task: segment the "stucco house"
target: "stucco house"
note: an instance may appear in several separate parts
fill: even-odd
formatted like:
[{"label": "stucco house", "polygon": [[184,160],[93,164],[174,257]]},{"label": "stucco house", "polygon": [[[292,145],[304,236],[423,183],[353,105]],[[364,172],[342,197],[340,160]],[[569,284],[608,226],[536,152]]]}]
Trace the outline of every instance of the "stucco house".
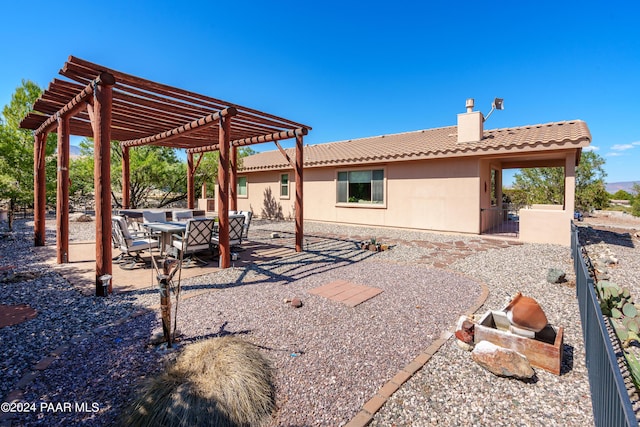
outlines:
[{"label": "stucco house", "polygon": [[[506,219],[502,207],[502,174],[504,169],[536,167],[563,167],[565,172],[564,205],[533,206],[519,211],[519,240],[570,245],[570,224],[574,210],[575,172],[583,148],[590,144],[591,136],[586,123],[579,120],[567,121],[500,129],[484,130],[485,118],[481,112],[474,111],[472,102],[467,104],[467,111],[458,115],[457,126],[452,126],[313,145],[304,147],[304,220],[476,234],[482,234]],[[237,177],[238,210],[252,210],[256,216],[279,214],[286,218],[294,216],[294,173],[290,164],[278,149],[244,158]],[[290,157],[294,155],[294,150],[287,150]]]}]

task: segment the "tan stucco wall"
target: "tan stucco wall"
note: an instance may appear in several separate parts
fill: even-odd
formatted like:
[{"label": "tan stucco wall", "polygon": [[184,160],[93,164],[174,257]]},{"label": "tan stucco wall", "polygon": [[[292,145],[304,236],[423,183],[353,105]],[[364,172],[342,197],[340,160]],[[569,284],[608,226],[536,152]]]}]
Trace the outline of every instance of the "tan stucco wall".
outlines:
[{"label": "tan stucco wall", "polygon": [[570,223],[574,212],[560,209],[522,209],[519,211],[520,229],[520,240],[532,243],[545,243],[558,244],[566,246],[570,246]]},{"label": "tan stucco wall", "polygon": [[[247,197],[238,196],[237,201],[238,210],[247,211],[253,211],[255,216],[262,217],[266,208],[265,203],[265,199],[269,190],[271,194],[271,199],[275,205],[281,208],[284,219],[293,219],[295,216],[295,175],[293,170],[283,171],[257,172],[247,174],[239,173],[238,176],[247,176]],[[280,176],[287,173],[289,177],[289,197],[280,197]]]},{"label": "tan stucco wall", "polygon": [[[470,233],[479,234],[479,205],[480,191],[479,164],[477,159],[438,160],[384,164],[347,168],[307,168],[304,172],[304,219],[311,220],[380,226],[398,227]],[[385,169],[385,204],[369,206],[336,203],[336,184],[337,170],[375,169]],[[290,185],[290,199],[279,199],[278,179],[282,172],[256,172],[239,175],[248,177],[248,198],[238,198],[238,210],[251,210],[260,217],[264,204],[264,191],[270,187],[275,200],[281,205],[285,219],[294,215],[295,187],[293,171],[289,169]]]}]

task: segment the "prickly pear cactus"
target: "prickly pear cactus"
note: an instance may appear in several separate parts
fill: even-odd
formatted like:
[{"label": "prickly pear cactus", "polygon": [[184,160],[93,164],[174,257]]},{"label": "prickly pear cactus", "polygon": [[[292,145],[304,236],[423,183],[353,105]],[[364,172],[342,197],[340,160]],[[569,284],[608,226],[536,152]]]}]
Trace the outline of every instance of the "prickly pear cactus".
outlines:
[{"label": "prickly pear cactus", "polygon": [[600,306],[603,314],[611,318],[611,323],[623,347],[623,351],[634,383],[640,389],[640,361],[630,352],[626,349],[633,342],[640,343],[640,315],[637,306],[632,302],[630,293],[627,288],[623,288],[612,282],[603,280],[598,282],[596,286],[600,300]]}]

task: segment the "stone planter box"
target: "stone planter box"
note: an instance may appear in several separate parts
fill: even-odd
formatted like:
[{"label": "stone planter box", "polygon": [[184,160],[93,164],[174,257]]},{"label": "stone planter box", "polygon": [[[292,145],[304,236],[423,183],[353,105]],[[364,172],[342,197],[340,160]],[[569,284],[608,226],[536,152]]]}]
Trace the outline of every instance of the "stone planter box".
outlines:
[{"label": "stone planter box", "polygon": [[527,358],[532,366],[546,370],[556,375],[560,375],[563,353],[563,328],[548,325],[538,333],[535,333],[534,338],[529,338],[517,335],[504,329],[504,326],[510,324],[504,311],[489,311],[474,325],[474,342],[477,343],[483,340],[488,341],[498,346],[519,352]]}]

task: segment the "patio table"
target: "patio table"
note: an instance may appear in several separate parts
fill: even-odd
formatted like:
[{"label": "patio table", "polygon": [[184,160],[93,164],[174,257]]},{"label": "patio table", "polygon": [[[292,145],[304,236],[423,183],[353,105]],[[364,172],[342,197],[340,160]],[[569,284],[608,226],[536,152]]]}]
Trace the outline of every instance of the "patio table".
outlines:
[{"label": "patio table", "polygon": [[172,234],[183,234],[186,230],[186,222],[151,222],[141,224],[148,229],[152,231],[161,232],[161,257],[166,251],[167,247],[171,247],[171,238]]}]

